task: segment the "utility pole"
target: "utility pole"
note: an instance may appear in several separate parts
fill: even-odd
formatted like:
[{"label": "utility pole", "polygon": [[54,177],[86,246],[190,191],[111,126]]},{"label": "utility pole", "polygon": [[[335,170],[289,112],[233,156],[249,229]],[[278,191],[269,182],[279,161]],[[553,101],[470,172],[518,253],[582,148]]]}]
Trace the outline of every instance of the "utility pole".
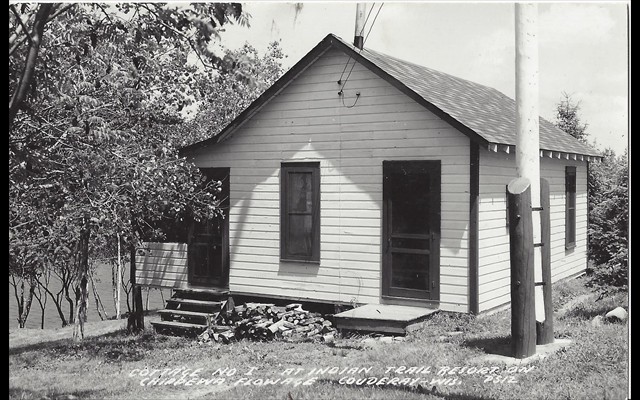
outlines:
[{"label": "utility pole", "polygon": [[[542,212],[544,211],[546,233],[549,227],[548,190],[544,190],[546,198],[541,201],[540,178],[538,56],[537,25],[538,5],[515,3],[516,91],[516,179],[508,185],[510,201],[508,206],[521,207],[516,210],[510,210],[510,215],[516,218],[514,229],[510,229],[511,243],[512,344],[514,357],[523,358],[535,354],[535,337],[540,345],[553,341],[551,302],[551,289],[549,257],[549,236],[545,234],[544,242],[542,235]],[[542,210],[541,203],[545,204],[547,210]]]},{"label": "utility pole", "polygon": [[537,4],[529,4],[515,3],[516,70],[516,130],[517,134],[516,149],[516,168],[517,176],[528,178],[531,184],[532,207],[539,207],[540,189],[539,185],[540,173],[539,138],[539,113],[538,104],[539,100],[538,77],[537,8]]},{"label": "utility pole", "polygon": [[364,41],[363,33],[365,26],[366,3],[357,3],[356,8],[356,16],[354,38],[354,43],[353,43],[355,47],[361,50],[363,49]]},{"label": "utility pole", "polygon": [[[539,134],[539,79],[538,42],[537,38],[538,30],[537,21],[538,11],[537,4],[515,3],[516,51],[516,128],[517,132],[516,161],[517,176],[528,178],[531,184],[531,197],[534,253],[535,305],[535,312],[537,336],[537,344],[545,344],[553,342],[553,314],[551,290],[549,219],[549,189],[541,190]],[[548,184],[543,181],[542,186],[546,188]],[[546,204],[546,209],[541,206]]]}]

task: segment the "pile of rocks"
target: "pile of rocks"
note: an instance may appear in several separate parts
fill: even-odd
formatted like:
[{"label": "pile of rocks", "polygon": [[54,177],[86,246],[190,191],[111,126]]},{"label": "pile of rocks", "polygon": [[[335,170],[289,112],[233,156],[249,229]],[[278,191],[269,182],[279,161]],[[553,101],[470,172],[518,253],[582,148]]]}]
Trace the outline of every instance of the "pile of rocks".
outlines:
[{"label": "pile of rocks", "polygon": [[307,338],[320,341],[333,342],[336,330],[330,320],[326,319],[319,313],[312,313],[303,309],[301,304],[295,303],[282,307],[264,303],[246,303],[240,306],[223,307],[223,311],[214,316],[203,333],[198,336],[199,342],[204,343],[217,342],[228,343],[233,340],[239,340],[245,338],[258,341],[266,341],[278,338]]}]

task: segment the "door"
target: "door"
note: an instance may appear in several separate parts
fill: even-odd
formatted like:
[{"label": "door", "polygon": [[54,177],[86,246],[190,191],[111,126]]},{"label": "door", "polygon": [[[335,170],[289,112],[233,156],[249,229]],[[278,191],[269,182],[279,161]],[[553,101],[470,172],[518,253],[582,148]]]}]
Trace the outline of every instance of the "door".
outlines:
[{"label": "door", "polygon": [[228,287],[229,261],[229,217],[229,191],[230,187],[229,180],[229,168],[204,168],[200,171],[210,180],[221,181],[222,185],[219,195],[221,202],[220,206],[223,212],[223,216],[213,220],[191,223],[188,241],[188,280],[190,285],[223,288]]},{"label": "door", "polygon": [[395,297],[439,301],[439,257],[440,223],[440,161],[384,161],[383,166],[383,237],[382,294],[386,297]]}]

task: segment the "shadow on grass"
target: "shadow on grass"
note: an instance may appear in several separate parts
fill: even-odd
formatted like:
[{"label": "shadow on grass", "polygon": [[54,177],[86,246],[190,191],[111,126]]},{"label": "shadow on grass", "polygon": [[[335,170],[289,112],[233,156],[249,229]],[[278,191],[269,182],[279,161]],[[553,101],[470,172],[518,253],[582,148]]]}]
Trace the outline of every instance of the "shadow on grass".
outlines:
[{"label": "shadow on grass", "polygon": [[458,393],[442,393],[437,390],[436,386],[434,386],[430,389],[419,385],[415,386],[397,385],[380,385],[382,386],[370,385],[344,384],[340,384],[335,380],[321,380],[317,381],[341,386],[346,388],[357,389],[359,390],[366,387],[374,387],[383,391],[394,391],[405,392],[428,395],[448,400],[492,400],[492,398],[488,397]]},{"label": "shadow on grass", "polygon": [[138,361],[144,358],[145,351],[156,347],[169,340],[167,337],[147,332],[135,335],[129,334],[125,331],[116,331],[97,336],[89,337],[77,342],[70,338],[47,342],[26,345],[9,349],[9,355],[18,355],[29,352],[48,353],[57,357],[99,357],[109,361]]},{"label": "shadow on grass", "polygon": [[477,348],[488,354],[492,354],[506,356],[512,356],[511,345],[511,336],[500,336],[498,337],[493,337],[472,339],[468,339],[463,342],[462,345],[471,348]]},{"label": "shadow on grass", "polygon": [[53,391],[54,392],[42,392],[29,390],[16,387],[9,387],[9,399],[42,399],[61,400],[71,398],[83,399],[90,397],[95,397],[102,391],[88,390],[74,391],[66,393]]},{"label": "shadow on grass", "polygon": [[353,350],[364,351],[364,345],[361,343],[342,343],[330,342],[325,344],[326,347],[338,350]]},{"label": "shadow on grass", "polygon": [[591,308],[592,309],[587,309],[582,307],[579,307],[569,310],[564,316],[560,317],[564,319],[571,318],[576,318],[585,320],[589,320],[594,318],[595,316],[600,315],[604,316],[608,310],[599,310]]},{"label": "shadow on grass", "polygon": [[65,346],[81,345],[91,341],[92,342],[101,339],[116,338],[123,335],[123,332],[111,332],[103,335],[95,336],[83,339],[83,340],[76,342],[71,338],[64,338],[36,343],[32,343],[10,347],[9,350],[9,355],[17,355],[28,352],[39,350],[49,350]]},{"label": "shadow on grass", "polygon": [[569,318],[574,318],[586,320],[590,320],[599,315],[603,316],[617,306],[611,298],[607,300],[589,302],[589,303],[584,302],[578,304],[568,311],[566,313],[562,318],[564,319]]}]

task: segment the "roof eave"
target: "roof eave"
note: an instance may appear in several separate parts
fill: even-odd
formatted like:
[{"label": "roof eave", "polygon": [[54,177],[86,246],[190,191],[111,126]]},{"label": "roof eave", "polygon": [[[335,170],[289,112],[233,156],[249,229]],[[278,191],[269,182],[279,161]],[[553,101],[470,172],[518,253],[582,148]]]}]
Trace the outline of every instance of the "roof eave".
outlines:
[{"label": "roof eave", "polygon": [[[362,52],[349,45],[333,34],[328,34],[325,38],[255,100],[221,131],[216,135],[208,139],[183,147],[179,151],[180,156],[187,156],[202,148],[222,142],[229,137],[266,105],[269,101],[277,95],[291,82],[331,47],[337,48],[365,66],[381,78],[424,107],[468,137],[474,142],[490,150],[494,149],[506,152],[515,152],[514,144],[495,143],[491,142],[471,128],[467,126],[429,101],[361,54]],[[602,156],[591,154],[568,153],[562,151],[541,149],[541,156],[546,152],[550,152],[555,158],[575,159],[583,158],[601,160]]]},{"label": "roof eave", "polygon": [[[602,161],[603,157],[599,155],[590,154],[578,152],[570,152],[546,149],[540,148],[540,158],[562,159],[566,160],[587,161]],[[515,154],[515,150],[516,146],[511,144],[495,143],[489,143],[486,147],[488,151],[500,153],[501,152]]]},{"label": "roof eave", "polygon": [[270,100],[274,97],[327,50],[332,46],[341,50],[357,61],[368,67],[374,73],[429,110],[480,145],[488,145],[489,142],[473,130],[425,99],[400,81],[379,67],[374,63],[332,34],[328,34],[324,39],[288,71],[222,130],[216,135],[208,139],[183,147],[179,151],[179,156],[187,156],[202,148],[221,142],[231,135],[256,113]]}]

